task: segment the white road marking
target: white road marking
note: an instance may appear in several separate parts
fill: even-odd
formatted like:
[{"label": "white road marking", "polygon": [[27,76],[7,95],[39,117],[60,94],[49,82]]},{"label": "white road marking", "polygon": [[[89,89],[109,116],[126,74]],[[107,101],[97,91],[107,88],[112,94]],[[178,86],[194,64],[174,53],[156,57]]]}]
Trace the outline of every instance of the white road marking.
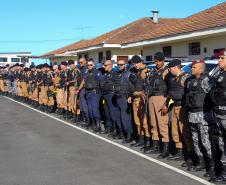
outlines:
[{"label": "white road marking", "polygon": [[8,97],[3,96],[3,97],[26,107],[37,112],[38,112],[43,115],[47,116],[60,122],[64,124],[69,126],[86,133],[97,138],[113,145],[118,147],[131,153],[147,160],[153,162],[171,170],[178,173],[190,178],[199,182],[206,185],[215,185],[206,180],[191,174],[163,162],[148,156],[134,150],[120,144],[105,138],[100,136],[96,134],[81,128],[70,123],[43,112],[23,103],[17,101]]}]

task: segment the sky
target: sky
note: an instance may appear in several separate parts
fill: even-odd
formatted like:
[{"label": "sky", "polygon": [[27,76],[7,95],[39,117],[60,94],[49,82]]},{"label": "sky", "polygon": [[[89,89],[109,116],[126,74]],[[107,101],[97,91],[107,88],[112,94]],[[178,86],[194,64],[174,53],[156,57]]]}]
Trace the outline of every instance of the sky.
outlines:
[{"label": "sky", "polygon": [[59,48],[82,39],[90,39],[143,17],[149,17],[153,15],[150,11],[155,10],[161,11],[158,16],[168,18],[183,18],[216,5],[225,1],[222,0],[81,0],[83,1],[77,0],[0,0],[0,5],[1,9],[0,14],[0,52],[15,52],[30,51],[35,56],[43,54],[55,49]]}]

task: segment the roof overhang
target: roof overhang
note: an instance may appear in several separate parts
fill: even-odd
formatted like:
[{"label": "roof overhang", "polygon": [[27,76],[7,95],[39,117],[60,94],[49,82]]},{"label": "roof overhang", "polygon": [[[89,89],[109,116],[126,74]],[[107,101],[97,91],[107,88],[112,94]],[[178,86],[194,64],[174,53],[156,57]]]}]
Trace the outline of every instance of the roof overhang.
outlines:
[{"label": "roof overhang", "polygon": [[139,47],[149,46],[159,44],[175,41],[190,40],[188,39],[194,38],[203,37],[220,34],[225,33],[226,33],[226,24],[224,27],[216,28],[209,29],[196,31],[182,34],[171,36],[158,38],[156,39],[147,40],[131,43],[122,45],[122,49],[128,48]]},{"label": "roof overhang", "polygon": [[121,48],[121,45],[119,44],[107,44],[103,43],[103,44],[90,47],[84,48],[77,50],[76,50],[73,52],[79,53],[86,52],[90,51],[95,50],[106,48]]}]

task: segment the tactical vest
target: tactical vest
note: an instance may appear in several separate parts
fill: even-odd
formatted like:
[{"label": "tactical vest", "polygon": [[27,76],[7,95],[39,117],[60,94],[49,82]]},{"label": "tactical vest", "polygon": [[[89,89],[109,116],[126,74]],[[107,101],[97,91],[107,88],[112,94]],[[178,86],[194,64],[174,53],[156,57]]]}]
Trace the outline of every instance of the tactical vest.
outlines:
[{"label": "tactical vest", "polygon": [[99,83],[95,75],[96,75],[97,72],[94,70],[93,71],[89,71],[87,72],[85,78],[84,76],[85,86],[86,90],[98,90],[99,88]]},{"label": "tactical vest", "polygon": [[144,69],[141,69],[136,72],[138,73],[132,73],[132,78],[131,80],[134,86],[134,91],[140,91],[144,90],[145,83],[145,79],[142,78],[141,74]]},{"label": "tactical vest", "polygon": [[219,75],[217,79],[215,79],[215,84],[212,91],[210,92],[211,98],[215,106],[226,106],[226,72],[222,71]]},{"label": "tactical vest", "polygon": [[44,74],[44,79],[43,80],[44,86],[52,86],[53,84],[51,75],[47,74]]},{"label": "tactical vest", "polygon": [[113,93],[114,91],[114,81],[113,83],[114,73],[116,73],[112,70],[111,72],[108,72],[104,74],[103,79],[103,83],[101,85],[101,89],[103,94]]},{"label": "tactical vest", "polygon": [[152,96],[166,96],[167,92],[167,87],[166,82],[163,78],[162,76],[164,72],[167,69],[165,68],[161,69],[159,71],[153,70],[150,72],[149,73],[147,82],[148,82],[149,95]]},{"label": "tactical vest", "polygon": [[60,84],[59,88],[63,88],[65,86],[66,80],[66,72],[61,72],[59,76],[60,77],[59,84]]},{"label": "tactical vest", "polygon": [[114,82],[115,92],[118,94],[126,95],[133,92],[134,91],[134,87],[130,81],[130,79],[129,78],[131,73],[127,71],[123,71],[125,72],[118,72],[117,76],[115,78]]},{"label": "tactical vest", "polygon": [[168,96],[172,99],[174,100],[172,101],[180,102],[182,100],[184,93],[184,88],[181,84],[181,81],[182,77],[187,73],[183,72],[183,73],[177,77],[171,74],[168,75],[166,79],[167,84],[168,88]]},{"label": "tactical vest", "polygon": [[194,112],[202,111],[204,110],[204,106],[205,102],[206,94],[203,89],[201,85],[202,81],[206,78],[208,78],[208,76],[204,74],[198,79],[193,76],[188,80],[186,89],[185,93],[186,105],[188,107],[189,111]]}]

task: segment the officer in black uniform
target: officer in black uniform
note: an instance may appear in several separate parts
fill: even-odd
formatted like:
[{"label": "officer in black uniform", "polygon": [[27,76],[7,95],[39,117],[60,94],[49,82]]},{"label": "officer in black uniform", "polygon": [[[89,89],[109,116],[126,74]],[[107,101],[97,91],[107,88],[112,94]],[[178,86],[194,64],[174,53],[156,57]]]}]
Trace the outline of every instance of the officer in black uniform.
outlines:
[{"label": "officer in black uniform", "polygon": [[103,97],[104,101],[104,111],[106,118],[105,130],[101,133],[106,134],[111,134],[108,136],[113,135],[116,127],[116,116],[117,118],[116,111],[116,107],[113,101],[114,89],[114,81],[113,81],[116,75],[116,71],[113,70],[113,65],[111,60],[108,60],[104,62],[104,68],[105,72],[103,76],[103,80],[101,83],[101,93]]},{"label": "officer in black uniform", "polygon": [[210,181],[217,182],[222,182],[226,183],[226,132],[226,50],[222,51],[219,55],[219,62],[220,72],[219,76],[215,79],[214,78],[215,82],[210,94],[211,94],[211,97],[214,104],[214,108],[215,126],[219,133],[219,135],[217,139],[218,146],[222,152],[221,157],[221,161],[223,165],[223,170],[220,175],[215,178],[213,176],[210,180]]},{"label": "officer in black uniform", "polygon": [[87,128],[89,128],[91,125],[94,132],[101,132],[100,114],[99,110],[100,96],[100,86],[101,82],[103,79],[102,73],[99,70],[95,69],[95,63],[94,61],[90,59],[87,64],[87,66],[88,70],[86,72],[84,76],[84,79],[82,83],[85,88],[85,97],[88,105],[89,119],[89,123]]},{"label": "officer in black uniform", "polygon": [[131,115],[132,109],[131,111],[132,101],[133,86],[130,80],[130,75],[131,75],[130,71],[126,70],[126,64],[124,60],[119,60],[118,62],[119,70],[117,73],[116,79],[114,81],[115,93],[114,97],[116,102],[116,111],[117,119],[118,135],[114,137],[117,138],[121,138],[122,132],[123,130],[124,132],[124,138],[123,143],[129,143],[133,141],[132,119],[132,113]]}]

